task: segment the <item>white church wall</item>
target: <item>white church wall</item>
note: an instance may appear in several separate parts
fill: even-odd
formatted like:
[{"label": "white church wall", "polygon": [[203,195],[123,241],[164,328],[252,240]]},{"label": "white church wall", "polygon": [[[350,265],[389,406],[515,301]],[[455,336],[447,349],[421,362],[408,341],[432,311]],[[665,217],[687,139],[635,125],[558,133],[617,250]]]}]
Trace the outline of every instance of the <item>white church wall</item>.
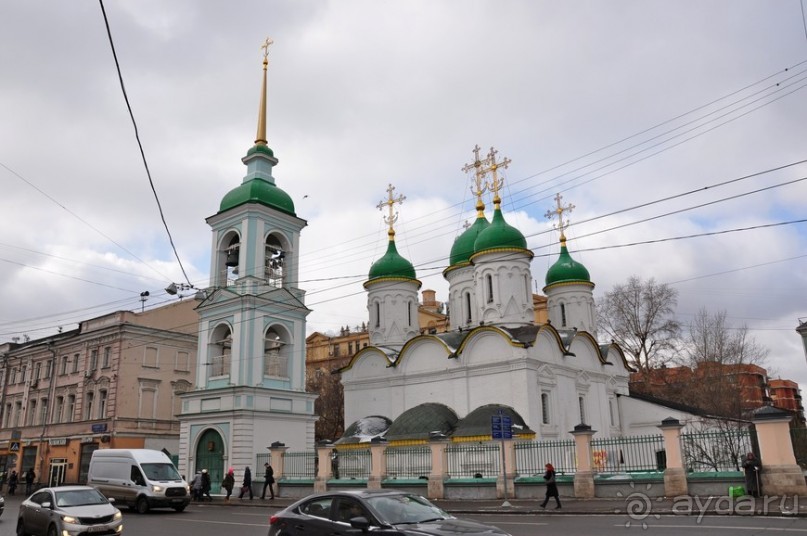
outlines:
[{"label": "white church wall", "polygon": [[662,433],[658,427],[665,418],[672,417],[678,419],[685,427],[685,433],[695,423],[700,422],[702,418],[686,411],[675,409],[627,396],[621,396],[617,399],[620,410],[621,424],[621,430],[624,435],[656,435]]},{"label": "white church wall", "polygon": [[444,370],[450,367],[449,358],[449,351],[446,346],[434,338],[427,337],[423,337],[418,339],[410,345],[402,355],[400,360],[396,367],[402,374],[415,374],[430,371],[439,371]]},{"label": "white church wall", "polygon": [[499,362],[508,361],[512,359],[515,347],[512,346],[506,337],[500,331],[492,329],[482,329],[476,331],[466,339],[464,348],[459,357],[462,362],[468,366],[473,366],[479,364],[489,364]]}]

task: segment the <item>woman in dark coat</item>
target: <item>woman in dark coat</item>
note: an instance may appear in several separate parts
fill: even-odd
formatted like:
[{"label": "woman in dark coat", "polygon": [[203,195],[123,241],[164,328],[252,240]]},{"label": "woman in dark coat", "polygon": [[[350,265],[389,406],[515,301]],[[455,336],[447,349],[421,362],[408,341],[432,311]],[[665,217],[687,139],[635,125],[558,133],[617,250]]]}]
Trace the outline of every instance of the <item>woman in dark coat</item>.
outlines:
[{"label": "woman in dark coat", "polygon": [[556,504],[556,509],[560,509],[561,505],[556,481],[556,476],[554,468],[550,462],[545,465],[546,471],[544,477],[546,484],[546,495],[541,507],[545,509],[550,497],[554,497]]},{"label": "woman in dark coat", "polygon": [[250,500],[253,499],[253,493],[251,485],[252,484],[251,471],[249,467],[246,467],[245,469],[243,481],[241,490],[239,495],[239,499],[242,499],[246,492],[248,491]]},{"label": "woman in dark coat", "polygon": [[12,470],[11,474],[8,481],[8,489],[10,495],[14,495],[19,481],[18,473],[14,470]]},{"label": "woman in dark coat", "polygon": [[229,468],[227,473],[223,480],[222,484],[222,488],[226,490],[226,496],[225,500],[229,501],[231,495],[234,487],[235,482],[234,477],[234,472],[233,468]]},{"label": "woman in dark coat", "polygon": [[760,497],[759,474],[761,467],[760,461],[755,456],[752,452],[749,452],[742,466],[745,473],[745,477],[746,493],[756,497]]}]

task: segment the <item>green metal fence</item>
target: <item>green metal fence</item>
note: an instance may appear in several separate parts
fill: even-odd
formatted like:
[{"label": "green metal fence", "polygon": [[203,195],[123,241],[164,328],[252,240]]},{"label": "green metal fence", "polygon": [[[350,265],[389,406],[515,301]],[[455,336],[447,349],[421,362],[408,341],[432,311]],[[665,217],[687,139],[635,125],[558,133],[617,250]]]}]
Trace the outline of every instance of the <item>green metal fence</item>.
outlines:
[{"label": "green metal fence", "polygon": [[681,438],[684,461],[687,470],[694,472],[711,472],[740,471],[743,460],[748,452],[752,452],[752,444],[750,431],[746,428],[731,428],[725,430],[682,434]]},{"label": "green metal fence", "polygon": [[384,450],[387,478],[396,479],[405,479],[428,478],[431,471],[431,449],[427,446],[409,446],[405,447],[390,447]]},{"label": "green metal fence", "polygon": [[576,470],[576,462],[575,443],[573,439],[563,440],[518,441],[514,443],[517,473],[522,476],[530,476],[543,475],[545,471],[545,463],[552,463],[555,468],[557,474],[574,474]]},{"label": "green metal fence", "polygon": [[666,458],[663,435],[614,437],[593,439],[591,444],[592,452],[592,470],[601,473],[648,472],[656,472],[663,471],[666,467]]},{"label": "green metal fence", "polygon": [[448,446],[446,452],[449,478],[495,478],[501,473],[500,464],[500,448],[498,444],[461,444]]},{"label": "green metal fence", "polygon": [[291,452],[287,451],[284,456],[283,480],[312,480],[316,478],[317,455],[315,451],[309,451]]}]

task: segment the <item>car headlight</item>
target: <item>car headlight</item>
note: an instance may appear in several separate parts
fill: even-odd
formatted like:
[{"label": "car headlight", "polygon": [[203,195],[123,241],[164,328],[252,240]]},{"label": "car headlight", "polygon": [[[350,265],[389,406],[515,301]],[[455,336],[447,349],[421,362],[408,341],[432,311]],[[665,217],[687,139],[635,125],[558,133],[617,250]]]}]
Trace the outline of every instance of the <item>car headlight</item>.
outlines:
[{"label": "car headlight", "polygon": [[75,517],[66,515],[62,515],[61,518],[63,522],[71,524],[78,524],[78,519]]},{"label": "car headlight", "polygon": [[162,492],[163,490],[164,489],[160,486],[154,485],[152,488],[154,492]]},{"label": "car headlight", "polygon": [[122,513],[118,510],[117,510],[113,517],[113,520],[119,520],[123,518]]}]

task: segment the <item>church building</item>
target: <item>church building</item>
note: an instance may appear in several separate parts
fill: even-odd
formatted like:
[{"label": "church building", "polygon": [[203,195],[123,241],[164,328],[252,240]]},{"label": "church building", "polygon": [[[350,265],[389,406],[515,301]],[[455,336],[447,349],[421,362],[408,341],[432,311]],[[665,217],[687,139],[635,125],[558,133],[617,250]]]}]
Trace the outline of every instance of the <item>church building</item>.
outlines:
[{"label": "church building", "polygon": [[[594,285],[586,267],[572,258],[566,244],[564,214],[574,207],[561,205],[561,195],[556,196],[557,208],[547,215],[556,215],[561,244],[558,259],[547,271],[543,291],[547,298],[548,323],[536,324],[533,306],[531,262],[533,255],[522,232],[507,222],[501,204],[502,171],[511,160],[497,161],[495,149],[482,159],[476,146],[474,162],[462,169],[473,173],[477,215],[475,222],[457,238],[450,252],[450,264],[442,273],[449,283],[450,332],[421,334],[417,325],[417,292],[421,285],[412,263],[396,251],[393,206],[404,198],[392,196],[392,185],[386,202],[389,244],[385,255],[372,265],[366,285],[369,317],[370,345],[360,350],[340,372],[344,389],[346,426],[369,417],[383,417],[392,423],[385,439],[427,439],[429,433],[482,438],[490,435],[491,415],[505,413],[511,415],[517,437],[565,438],[577,424],[588,424],[602,436],[622,435],[623,400],[628,398],[629,367],[620,348],[614,344],[601,345],[597,341],[596,311],[593,296]],[[489,190],[493,197],[493,217],[488,221],[482,195]]]}]

